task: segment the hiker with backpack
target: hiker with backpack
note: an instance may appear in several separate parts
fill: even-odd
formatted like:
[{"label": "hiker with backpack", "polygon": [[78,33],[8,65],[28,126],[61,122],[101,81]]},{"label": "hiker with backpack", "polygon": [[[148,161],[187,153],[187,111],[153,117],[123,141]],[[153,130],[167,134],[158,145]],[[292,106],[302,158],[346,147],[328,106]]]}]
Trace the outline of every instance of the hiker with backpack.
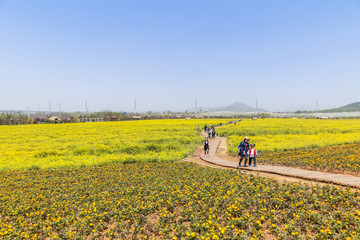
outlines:
[{"label": "hiker with backpack", "polygon": [[248,158],[249,144],[250,138],[249,138],[246,136],[243,141],[239,144],[238,149],[238,154],[240,157],[239,163],[238,167],[241,167],[241,163],[244,158],[245,160],[244,167],[246,167],[247,159]]}]

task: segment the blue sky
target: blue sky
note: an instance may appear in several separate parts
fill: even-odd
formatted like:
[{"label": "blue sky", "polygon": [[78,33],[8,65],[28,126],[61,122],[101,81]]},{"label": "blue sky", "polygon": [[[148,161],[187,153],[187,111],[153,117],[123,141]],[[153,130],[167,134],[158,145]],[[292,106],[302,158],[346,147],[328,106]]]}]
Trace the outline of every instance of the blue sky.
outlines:
[{"label": "blue sky", "polygon": [[257,97],[260,107],[274,111],[304,109],[314,109],[318,99],[320,108],[336,107],[360,100],[360,2],[355,0],[339,1],[324,0],[248,1],[195,1],[141,1],[137,0],[121,1],[72,1],[68,0],[56,1],[0,1],[0,109],[17,109],[47,110],[51,100],[53,110],[57,110],[60,102],[64,111],[84,110],[84,104],[87,99],[89,111],[111,110],[116,111],[132,111],[135,97],[137,102],[138,111],[184,110],[193,108],[195,97],[201,106],[222,106],[238,101],[254,106]]}]

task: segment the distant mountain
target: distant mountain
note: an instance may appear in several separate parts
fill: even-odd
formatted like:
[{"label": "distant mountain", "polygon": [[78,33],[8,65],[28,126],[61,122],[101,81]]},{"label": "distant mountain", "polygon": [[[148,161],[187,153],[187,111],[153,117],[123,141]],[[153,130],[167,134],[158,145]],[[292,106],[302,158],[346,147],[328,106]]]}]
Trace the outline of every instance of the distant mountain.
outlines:
[{"label": "distant mountain", "polygon": [[360,102],[355,102],[338,108],[334,108],[320,111],[321,112],[327,113],[334,112],[360,112]]},{"label": "distant mountain", "polygon": [[[227,106],[213,109],[211,110],[216,111],[221,111],[238,112],[255,112],[256,110],[256,108],[250,106],[242,103],[240,102],[236,102],[232,104]],[[258,112],[267,112],[267,110],[263,109],[258,109]]]},{"label": "distant mountain", "polygon": [[[232,104],[227,106],[217,107],[198,107],[197,110],[198,113],[203,112],[246,112],[255,112],[256,110],[256,108],[250,106],[242,103],[240,102],[236,102]],[[258,112],[268,112],[267,110],[263,109],[259,108],[261,109],[258,109]],[[187,112],[194,112],[194,107],[193,109],[187,110]]]}]

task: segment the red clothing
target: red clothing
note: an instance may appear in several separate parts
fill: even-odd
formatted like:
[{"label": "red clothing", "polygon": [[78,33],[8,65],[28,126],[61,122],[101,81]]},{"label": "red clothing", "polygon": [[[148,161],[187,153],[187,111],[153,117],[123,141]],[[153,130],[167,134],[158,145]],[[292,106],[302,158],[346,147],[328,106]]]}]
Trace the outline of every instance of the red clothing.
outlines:
[{"label": "red clothing", "polygon": [[258,157],[257,156],[257,150],[255,148],[251,148],[250,147],[248,156],[251,157],[252,153],[254,154],[254,158]]}]

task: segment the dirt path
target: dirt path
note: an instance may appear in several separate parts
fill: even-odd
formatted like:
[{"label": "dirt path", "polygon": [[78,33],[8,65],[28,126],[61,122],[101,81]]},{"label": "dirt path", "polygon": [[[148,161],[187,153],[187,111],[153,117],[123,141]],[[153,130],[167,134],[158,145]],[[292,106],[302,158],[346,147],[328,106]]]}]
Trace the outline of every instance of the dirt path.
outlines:
[{"label": "dirt path", "polygon": [[[257,176],[273,178],[283,183],[288,182],[301,182],[312,186],[313,185],[327,185],[324,183],[308,180],[296,178],[293,177],[283,176],[276,174],[260,172],[252,171],[243,171],[243,173]],[[221,169],[228,169],[235,170],[234,168],[230,167],[220,166],[203,160],[199,157],[203,154],[203,147],[201,144],[195,151],[191,156],[185,159],[182,161],[195,163],[197,164],[205,167],[209,167]],[[221,141],[220,145],[216,153],[220,156],[226,156],[230,160],[238,163],[238,159],[226,153],[226,141]]]},{"label": "dirt path", "polygon": [[191,162],[208,167],[211,167],[225,169],[241,169],[243,173],[274,178],[282,182],[303,182],[310,185],[319,184],[321,185],[330,184],[340,185],[355,188],[360,188],[360,177],[353,176],[349,175],[332,173],[319,171],[306,170],[299,168],[282,166],[264,165],[258,164],[258,167],[244,167],[238,168],[239,158],[232,156],[226,152],[227,148],[226,138],[218,138],[219,137],[210,141],[210,157],[205,157],[203,153],[203,147],[199,146],[191,157],[184,160],[184,161]]}]

